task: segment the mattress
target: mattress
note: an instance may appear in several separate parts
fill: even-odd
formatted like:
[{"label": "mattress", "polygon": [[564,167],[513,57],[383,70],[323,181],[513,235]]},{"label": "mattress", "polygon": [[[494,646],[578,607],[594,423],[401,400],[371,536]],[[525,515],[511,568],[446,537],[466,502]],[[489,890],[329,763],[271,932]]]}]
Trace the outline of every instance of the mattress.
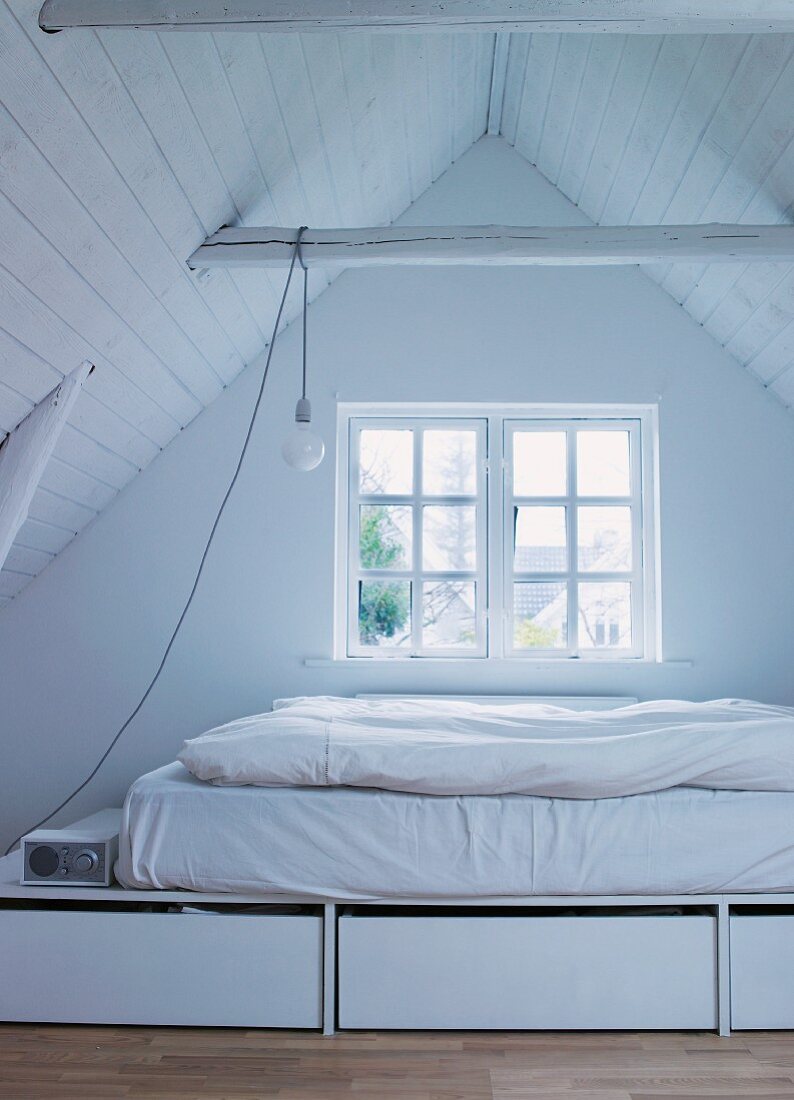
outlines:
[{"label": "mattress", "polygon": [[794,792],[728,791],[680,787],[623,797],[579,800],[522,795],[437,796],[348,787],[220,787],[197,780],[178,762],[141,777],[133,785],[125,801],[117,876],[128,887],[271,894],[287,893],[347,900],[404,897],[474,897],[532,895],[595,895],[794,891]]}]

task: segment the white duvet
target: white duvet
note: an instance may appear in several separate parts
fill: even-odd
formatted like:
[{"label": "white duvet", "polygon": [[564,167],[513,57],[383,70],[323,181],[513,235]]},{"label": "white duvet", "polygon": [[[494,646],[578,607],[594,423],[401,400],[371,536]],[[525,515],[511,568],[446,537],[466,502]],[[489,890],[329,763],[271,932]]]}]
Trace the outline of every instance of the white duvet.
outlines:
[{"label": "white duvet", "polygon": [[281,701],[272,712],[231,722],[186,743],[178,758],[195,777],[222,785],[362,787],[431,795],[474,795],[519,794],[580,799],[609,798],[687,786],[727,790],[794,791],[794,709],[738,700],[697,703],[674,701],[644,703],[609,711],[577,712],[546,705],[528,704],[492,706],[444,701],[358,700],[317,697]]}]

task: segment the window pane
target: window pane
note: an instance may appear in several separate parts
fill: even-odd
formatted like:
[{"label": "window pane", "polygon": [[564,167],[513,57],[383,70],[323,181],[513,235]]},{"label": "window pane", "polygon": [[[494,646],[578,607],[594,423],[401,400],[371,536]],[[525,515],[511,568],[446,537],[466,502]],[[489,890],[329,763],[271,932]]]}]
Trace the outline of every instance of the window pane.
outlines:
[{"label": "window pane", "polygon": [[477,434],[472,430],[433,430],[424,431],[423,446],[423,493],[433,495],[476,494]]},{"label": "window pane", "polygon": [[627,496],[630,492],[629,432],[623,430],[577,431],[577,487],[579,495],[596,496]]},{"label": "window pane", "polygon": [[516,572],[564,572],[568,569],[566,539],[566,509],[562,507],[533,507],[514,508],[514,568]]},{"label": "window pane", "polygon": [[514,584],[513,635],[513,644],[516,649],[541,649],[564,648],[567,644],[567,585],[563,582],[532,582]]},{"label": "window pane", "polygon": [[516,496],[561,496],[566,494],[567,476],[566,433],[562,431],[554,432],[528,432],[516,431],[513,437],[513,490]]},{"label": "window pane", "polygon": [[476,644],[475,601],[475,582],[460,582],[440,581],[424,583],[423,588],[423,644],[428,647],[447,648],[473,648]]},{"label": "window pane", "polygon": [[409,647],[411,640],[411,583],[407,581],[359,581],[359,609],[358,616],[360,645],[364,646],[383,647]]},{"label": "window pane", "polygon": [[412,508],[404,506],[365,505],[360,507],[360,566],[364,569],[407,569],[411,567],[412,525]]},{"label": "window pane", "polygon": [[366,494],[374,493],[407,494],[412,493],[413,481],[413,434],[412,430],[366,429],[360,432],[360,492]]},{"label": "window pane", "polygon": [[580,571],[611,572],[629,570],[632,565],[631,507],[593,507],[578,508],[578,567]]},{"label": "window pane", "polygon": [[579,585],[579,646],[583,649],[606,648],[632,648],[631,602],[631,585],[626,582],[584,582]]},{"label": "window pane", "polygon": [[476,506],[436,505],[423,507],[423,568],[430,571],[471,570],[476,569]]}]

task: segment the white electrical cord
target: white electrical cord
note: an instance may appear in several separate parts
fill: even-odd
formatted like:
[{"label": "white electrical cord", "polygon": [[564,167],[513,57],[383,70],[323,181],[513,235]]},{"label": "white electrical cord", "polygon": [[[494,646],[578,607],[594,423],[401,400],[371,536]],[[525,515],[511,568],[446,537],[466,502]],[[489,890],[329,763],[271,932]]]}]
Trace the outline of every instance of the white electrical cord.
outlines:
[{"label": "white electrical cord", "polygon": [[[156,671],[136,706],[116,734],[89,775],[51,812],[34,825],[24,831],[9,845],[4,854],[8,855],[27,833],[39,828],[69,804],[93,779],[123,734],[140,711],[156,684],[159,678],[195,595],[207,557],[222,515],[239,476],[261,403],[279,328],[296,261],[299,255],[301,238],[307,227],[300,227],[295,243],[287,278],[275,321],[258,394],[235,470],[218,510],[201,558],[190,593],[168,642]],[[306,288],[304,284],[304,310],[306,301]]]}]

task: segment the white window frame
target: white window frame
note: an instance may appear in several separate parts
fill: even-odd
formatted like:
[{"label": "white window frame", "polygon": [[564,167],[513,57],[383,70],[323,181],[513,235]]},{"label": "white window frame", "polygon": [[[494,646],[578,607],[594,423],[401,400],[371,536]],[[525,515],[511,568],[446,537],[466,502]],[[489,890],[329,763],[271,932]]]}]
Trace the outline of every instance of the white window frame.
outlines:
[{"label": "white window frame", "polygon": [[[488,644],[486,617],[488,587],[486,518],[487,514],[487,419],[482,417],[363,417],[348,418],[347,536],[347,616],[347,657],[486,657]],[[383,581],[408,581],[411,585],[411,642],[409,647],[363,646],[357,641],[358,585],[360,580]],[[413,431],[413,491],[408,494],[362,494],[359,490],[359,443],[361,432],[369,428]],[[423,558],[422,509],[429,505],[474,505],[476,509],[476,568],[472,570],[438,571],[425,568]],[[476,488],[475,494],[426,494],[422,482],[424,433],[430,429],[474,429],[477,439]],[[475,582],[475,645],[470,647],[423,646],[421,637],[423,584],[432,581]],[[412,560],[409,568],[381,570],[361,569],[359,562],[359,508],[366,505],[399,506],[411,508],[413,514]]]},{"label": "white window frame", "polygon": [[[504,572],[506,588],[504,645],[506,655],[514,658],[523,656],[598,659],[642,658],[645,648],[645,620],[642,486],[641,421],[636,418],[606,419],[588,417],[572,419],[517,419],[504,421]],[[632,569],[607,573],[580,570],[578,560],[578,507],[583,506],[630,506],[632,514]],[[514,633],[512,585],[522,583],[564,583],[567,588],[567,646],[551,649],[519,649],[514,646]],[[628,431],[630,451],[630,487],[628,496],[579,496],[577,483],[576,435],[580,431]],[[579,644],[578,586],[582,582],[623,582],[631,584],[631,647],[582,648]],[[564,507],[566,518],[567,567],[564,571],[516,572],[514,568],[512,526],[515,507]],[[562,495],[544,495],[520,496],[514,493],[512,482],[514,435],[518,433],[566,431],[567,492]]]},{"label": "white window frame", "polygon": [[[587,663],[603,661],[661,662],[661,637],[658,457],[658,410],[656,405],[393,404],[343,403],[338,405],[334,655],[337,660],[417,659],[426,662],[441,659],[560,663]],[[358,459],[353,422],[370,427],[451,427],[462,422],[483,422],[485,453],[478,465],[478,513],[476,582],[478,598],[476,616],[478,645],[470,649],[419,649],[415,633],[421,620],[421,587],[414,582],[412,612],[414,644],[409,648],[370,647],[350,644],[348,627],[357,623],[358,533],[358,503],[376,501],[358,495]],[[632,570],[619,574],[581,573],[581,580],[626,580],[632,583],[632,649],[577,647],[578,616],[569,602],[569,646],[565,649],[517,649],[513,648],[512,595],[512,487],[510,483],[512,430],[616,428],[625,426],[631,441],[631,498],[595,497],[579,498],[581,504],[633,504]],[[568,433],[568,490],[565,497],[514,498],[538,503],[567,505],[569,553],[575,545],[575,453]],[[388,571],[389,577],[405,579],[421,574],[421,539],[414,539],[412,571]],[[417,497],[378,495],[377,502],[421,506]],[[467,574],[432,574],[431,579],[469,579]],[[552,581],[559,578],[552,572],[519,578]],[[422,464],[415,445],[414,464],[415,489],[419,488],[416,463]],[[435,497],[425,502],[454,503],[459,499]],[[576,574],[565,575],[569,585],[577,584]]]}]

